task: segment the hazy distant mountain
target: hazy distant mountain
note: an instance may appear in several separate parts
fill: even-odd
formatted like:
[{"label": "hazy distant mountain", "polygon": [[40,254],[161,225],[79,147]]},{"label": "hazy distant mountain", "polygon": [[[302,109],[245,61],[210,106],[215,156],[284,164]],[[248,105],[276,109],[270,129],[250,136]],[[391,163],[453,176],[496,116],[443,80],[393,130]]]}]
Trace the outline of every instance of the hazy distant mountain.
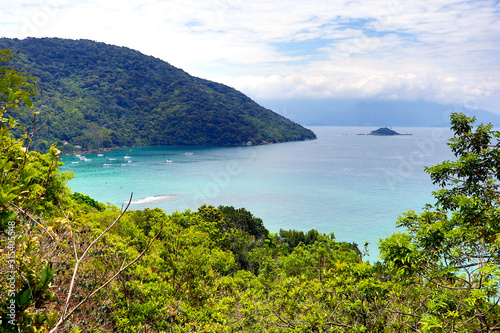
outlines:
[{"label": "hazy distant mountain", "polygon": [[363,100],[347,100],[325,99],[314,100],[310,99],[298,99],[294,100],[268,100],[260,101],[261,104],[290,119],[303,125],[310,126],[379,126],[436,127],[449,127],[449,115],[453,112],[462,112],[468,115],[476,115],[478,123],[491,123],[496,126],[500,126],[500,115],[483,110],[474,110],[465,108],[459,105],[444,105],[432,102],[422,101],[409,102],[397,101]]},{"label": "hazy distant mountain", "polygon": [[[11,67],[38,78],[40,123],[48,119],[47,125],[38,131],[36,147],[42,150],[55,141],[68,141],[67,145],[58,147],[82,146],[89,149],[103,147],[169,145],[243,145],[302,140],[316,138],[313,132],[259,105],[240,92],[228,86],[191,76],[182,70],[174,67],[166,62],[131,49],[85,40],[73,40],[54,38],[29,38],[23,40],[0,38],[0,49],[10,49],[15,53],[15,59],[9,63]],[[31,119],[24,119],[24,123],[29,126]]]}]

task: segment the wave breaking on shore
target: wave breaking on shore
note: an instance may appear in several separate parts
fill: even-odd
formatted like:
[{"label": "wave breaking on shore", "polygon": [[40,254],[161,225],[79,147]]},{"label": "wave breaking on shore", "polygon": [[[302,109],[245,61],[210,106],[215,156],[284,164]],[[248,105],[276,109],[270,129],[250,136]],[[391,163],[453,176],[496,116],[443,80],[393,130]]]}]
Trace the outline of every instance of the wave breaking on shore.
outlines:
[{"label": "wave breaking on shore", "polygon": [[171,194],[167,195],[163,195],[151,196],[138,199],[131,202],[131,204],[144,204],[157,203],[170,201],[182,197],[181,195],[174,194]]}]

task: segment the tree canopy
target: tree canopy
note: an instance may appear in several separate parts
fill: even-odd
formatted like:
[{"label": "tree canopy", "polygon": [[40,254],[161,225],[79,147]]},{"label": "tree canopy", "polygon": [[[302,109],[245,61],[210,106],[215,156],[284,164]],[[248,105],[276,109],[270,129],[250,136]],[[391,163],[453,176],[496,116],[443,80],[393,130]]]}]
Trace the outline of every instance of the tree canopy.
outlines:
[{"label": "tree canopy", "polygon": [[499,157],[500,151],[500,134],[489,125],[474,126],[475,119],[454,113],[450,119],[454,135],[448,144],[457,158],[425,169],[438,188],[434,193],[436,202],[425,207],[422,212],[408,211],[396,223],[403,230],[380,241],[381,261],[372,264],[365,260],[356,244],[336,241],[334,235],[315,231],[281,230],[279,234],[269,233],[262,221],[243,208],[203,205],[196,210],[167,214],[158,208],[133,211],[99,203],[84,194],[72,193],[65,183],[72,175],[59,172],[59,152],[53,144],[46,155],[28,149],[37,131],[21,126],[18,116],[38,118],[37,104],[33,103],[35,89],[28,76],[4,65],[12,53],[0,51],[0,263],[0,331],[5,332],[53,333],[58,332],[427,332],[494,332],[500,330],[500,273],[499,269],[500,223]]},{"label": "tree canopy", "polygon": [[[40,113],[39,123],[47,122],[47,126],[42,127],[34,139],[33,147],[41,151],[46,151],[51,143],[59,142],[59,150],[72,151],[78,146],[87,149],[122,146],[184,145],[205,145],[224,146],[245,145],[250,142],[254,145],[316,138],[313,132],[259,105],[243,94],[227,86],[191,76],[161,60],[130,49],[86,40],[72,40],[52,38],[28,38],[23,40],[0,38],[0,48],[15,50],[16,56],[11,61],[16,68],[38,78],[39,95],[36,99]],[[32,119],[22,116],[19,121],[25,126],[31,126]]]}]

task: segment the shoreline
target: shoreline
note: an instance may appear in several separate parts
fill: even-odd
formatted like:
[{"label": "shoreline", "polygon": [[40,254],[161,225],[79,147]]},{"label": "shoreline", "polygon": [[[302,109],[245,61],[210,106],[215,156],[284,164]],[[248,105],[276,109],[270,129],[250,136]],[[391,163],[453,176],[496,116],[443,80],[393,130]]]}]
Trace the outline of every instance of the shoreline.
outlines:
[{"label": "shoreline", "polygon": [[135,146],[131,147],[122,147],[106,148],[87,150],[83,150],[78,152],[70,153],[62,153],[59,155],[63,156],[80,155],[89,154],[102,153],[111,151],[116,150],[129,150],[132,148],[136,148],[141,146],[139,146],[135,147]]},{"label": "shoreline", "polygon": [[[202,145],[198,146],[185,146],[188,147],[244,147],[259,146],[276,144],[294,142],[305,142],[310,141],[317,140],[317,138],[304,138],[306,139],[298,140],[283,141],[275,142],[270,142],[264,141],[258,144],[255,144],[248,142],[245,144],[240,145],[236,145],[206,146]],[[72,153],[62,153],[59,155],[63,156],[78,155],[89,154],[102,153],[111,151],[116,150],[128,150],[134,148],[145,147],[149,146],[131,146],[129,147],[122,147],[102,148],[98,149],[84,150]],[[170,147],[183,147],[178,145],[174,145]]]}]

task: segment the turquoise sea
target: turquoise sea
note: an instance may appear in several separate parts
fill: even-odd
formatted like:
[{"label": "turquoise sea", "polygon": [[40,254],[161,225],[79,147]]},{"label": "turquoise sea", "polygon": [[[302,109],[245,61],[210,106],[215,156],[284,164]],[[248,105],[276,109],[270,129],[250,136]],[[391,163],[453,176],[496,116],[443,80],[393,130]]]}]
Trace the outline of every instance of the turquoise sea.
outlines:
[{"label": "turquoise sea", "polygon": [[326,233],[334,232],[338,241],[356,242],[361,246],[369,241],[370,257],[378,255],[376,243],[396,230],[395,223],[399,215],[408,210],[420,211],[426,203],[434,203],[431,193],[436,188],[424,170],[424,166],[431,166],[453,158],[446,144],[451,135],[449,128],[392,128],[400,133],[409,133],[413,135],[389,136],[358,135],[370,133],[375,127],[310,127],[318,136],[318,140],[248,147],[147,147],[118,149],[100,154],[90,154],[83,156],[62,156],[65,165],[60,169],[74,171],[74,178],[68,183],[72,190],[86,194],[101,202],[108,202],[120,206],[133,194],[131,209],[142,209],[148,207],[160,207],[168,213],[189,209],[194,210],[202,204],[227,205],[247,208],[254,216],[262,218],[266,227],[273,233],[281,229],[316,230]]}]

